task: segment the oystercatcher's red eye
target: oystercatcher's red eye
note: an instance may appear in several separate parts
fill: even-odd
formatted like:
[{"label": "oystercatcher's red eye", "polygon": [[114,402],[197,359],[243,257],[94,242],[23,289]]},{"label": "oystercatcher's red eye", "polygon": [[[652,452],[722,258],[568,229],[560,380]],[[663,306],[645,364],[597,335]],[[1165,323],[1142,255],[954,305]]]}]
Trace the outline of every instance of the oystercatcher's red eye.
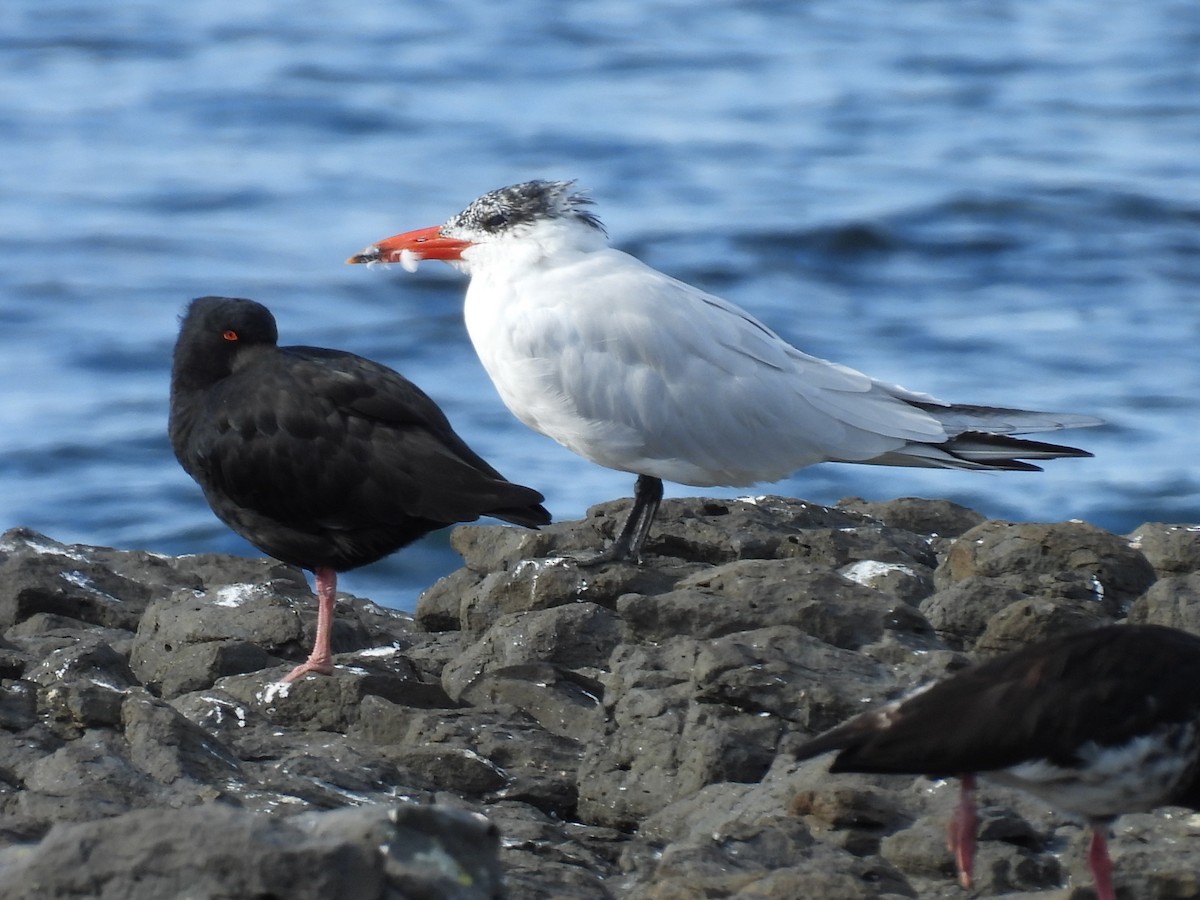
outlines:
[{"label": "oystercatcher's red eye", "polygon": [[223,336],[224,340],[232,342],[238,341],[239,337],[237,332],[233,330],[227,330],[223,332]]}]

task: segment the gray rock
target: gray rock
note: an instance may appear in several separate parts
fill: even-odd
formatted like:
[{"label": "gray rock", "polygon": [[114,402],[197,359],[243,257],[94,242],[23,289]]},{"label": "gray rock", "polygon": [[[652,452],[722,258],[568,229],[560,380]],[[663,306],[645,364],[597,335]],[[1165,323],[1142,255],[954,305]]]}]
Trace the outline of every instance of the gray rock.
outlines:
[{"label": "gray rock", "polygon": [[104,627],[135,630],[148,602],[184,587],[198,589],[211,580],[221,583],[254,582],[287,576],[302,578],[298,571],[271,560],[256,560],[211,556],[167,557],[152,553],[63,544],[28,529],[14,528],[0,535],[0,627],[5,628],[38,613],[53,614]]},{"label": "gray rock", "polygon": [[1108,624],[1110,620],[1092,600],[1065,600],[1058,601],[1035,598],[1020,600],[1011,604],[990,618],[987,626],[976,642],[975,649],[982,654],[997,654],[1017,649],[1027,644],[1046,639],[1054,635],[1089,629],[1104,624]]},{"label": "gray rock", "polygon": [[419,597],[416,619],[424,627],[434,630],[464,629],[478,636],[490,628],[499,617],[513,613],[547,609],[570,604],[591,603],[613,608],[620,596],[632,592],[666,590],[680,578],[698,569],[698,565],[671,561],[652,567],[639,567],[628,565],[581,568],[572,561],[559,557],[527,560],[510,568],[481,576],[467,569],[460,570],[426,591]]},{"label": "gray rock", "polygon": [[933,568],[928,565],[913,563],[883,562],[875,560],[860,560],[840,567],[837,572],[847,579],[914,606],[919,604],[934,592]]},{"label": "gray rock", "polygon": [[1200,526],[1194,524],[1186,525],[1146,522],[1127,535],[1130,545],[1143,554],[1160,576],[1191,573],[1200,570]]},{"label": "gray rock", "polygon": [[[580,771],[580,815],[587,821],[624,829],[666,804],[718,781],[751,782],[761,779],[775,755],[779,739],[793,724],[816,732],[860,708],[863,696],[875,693],[886,676],[881,666],[807,636],[794,627],[778,626],[701,641],[683,637],[652,645],[622,645],[613,655],[604,698],[611,717],[602,740],[590,743]],[[821,673],[836,668],[843,677],[831,681]]]},{"label": "gray rock", "polygon": [[[135,629],[141,614],[152,595],[152,587],[113,571],[104,555],[88,554],[81,548],[58,543],[28,530],[13,529],[0,536],[0,626],[5,628],[39,613],[68,617],[85,624],[130,630]],[[115,555],[115,551],[108,551],[107,556]]]},{"label": "gray rock", "polygon": [[[781,497],[669,500],[652,534],[643,564],[581,566],[565,556],[595,554],[618,527],[629,501],[599,505],[584,518],[538,531],[466,525],[450,538],[467,564],[423,593],[415,618],[345,594],[338,599],[333,676],[309,676],[284,689],[275,683],[311,646],[315,603],[300,571],[267,560],[212,556],[176,557],[71,545],[17,528],[0,540],[0,882],[17,897],[261,896],[595,898],[961,897],[943,841],[957,786],[905,777],[829,775],[827,759],[795,764],[788,748],[852,714],[983,656],[1058,631],[1128,617],[1200,630],[1196,541],[1187,526],[1144,525],[1131,541],[1078,523],[1027,525],[991,522],[943,500],[846,501],[835,510]],[[1083,832],[1023,794],[986,788],[975,896],[1061,896],[1068,881],[1091,883],[1083,863]],[[1181,818],[1162,814],[1122,818],[1113,845],[1119,887],[1129,896],[1188,896],[1200,867]]]},{"label": "gray rock", "polygon": [[612,900],[618,893],[610,887],[620,878],[621,872],[614,858],[614,847],[629,843],[627,836],[615,831],[582,825],[547,813],[529,804],[507,800],[499,800],[486,805],[486,814],[502,835],[501,861],[509,896],[532,900],[558,900],[565,897],[575,900]]},{"label": "gray rock", "polygon": [[839,501],[836,507],[869,516],[889,526],[920,535],[953,538],[984,522],[987,518],[975,511],[950,501],[907,497],[879,502],[871,502],[856,498],[846,498]]},{"label": "gray rock", "polygon": [[574,810],[577,800],[577,774],[583,747],[578,741],[549,732],[528,717],[509,707],[430,711],[402,710],[389,717],[379,716],[374,723],[356,732],[374,741],[382,754],[400,765],[418,771],[436,787],[472,799],[484,798],[523,802],[554,815],[562,815]]},{"label": "gray rock", "polygon": [[919,608],[940,637],[955,649],[970,649],[986,628],[992,617],[1017,602],[1028,598],[1028,594],[993,577],[971,576],[959,580],[922,601]]},{"label": "gray rock", "polygon": [[954,542],[935,574],[936,587],[942,589],[971,576],[1003,578],[1006,584],[1030,594],[1045,593],[1048,579],[1056,580],[1077,596],[1090,596],[1110,616],[1124,615],[1129,605],[1155,581],[1156,575],[1148,560],[1125,539],[1081,522],[1049,524],[1020,524],[990,521],[971,529]]},{"label": "gray rock", "polygon": [[298,617],[289,604],[272,591],[270,584],[225,585],[210,592],[183,590],[148,605],[131,648],[130,663],[143,683],[167,698],[209,687],[221,676],[255,671],[284,662],[266,648],[299,647],[304,634]]},{"label": "gray rock", "polygon": [[168,897],[286,897],[290,900],[341,898],[348,900],[406,900],[414,897],[490,900],[504,896],[497,856],[497,832],[483,818],[431,807],[405,806],[339,810],[289,818],[266,818],[218,804],[180,810],[147,808],[112,819],[55,827],[37,848],[9,848],[0,859],[9,900],[42,900],[53,897],[82,896],[104,900],[161,900]]},{"label": "gray rock", "polygon": [[911,897],[916,895],[897,871],[881,860],[862,860],[838,848],[816,841],[798,818],[777,814],[750,821],[734,821],[715,833],[694,833],[664,849],[653,876],[653,887],[632,891],[630,897],[697,896],[857,898],[879,897],[881,893]]},{"label": "gray rock", "polygon": [[[672,592],[648,596],[628,595],[617,606],[631,638],[642,641],[661,641],[679,633],[708,638],[759,627],[764,623],[791,625],[838,647],[856,649],[879,639],[895,618],[896,599],[859,584],[809,560],[790,558],[775,560],[742,560],[718,566],[679,581]],[[924,628],[919,616],[905,619],[906,627]]]},{"label": "gray rock", "polygon": [[570,605],[511,614],[500,617],[478,640],[445,666],[442,673],[442,683],[448,695],[456,701],[478,677],[497,669],[532,663],[542,662],[576,670],[594,670],[607,664],[610,655],[620,641],[621,629],[617,616],[606,608],[589,602],[581,602]]},{"label": "gray rock", "polygon": [[[283,575],[266,581],[225,584],[204,589],[184,589],[149,604],[141,620],[131,650],[131,664],[144,684],[168,698],[212,686],[222,676],[251,672],[305,658],[315,636],[316,601],[302,578],[291,577],[296,570],[284,570]],[[340,595],[330,643],[336,654],[370,649],[380,643],[396,646],[411,644],[412,620],[348,595]]]},{"label": "gray rock", "polygon": [[[1194,866],[1181,865],[1180,855],[1194,862],[1192,847],[1195,842],[1195,825],[1182,815],[1164,820],[1161,816],[1138,814],[1121,817],[1114,826],[1111,844],[1114,863],[1114,886],[1119,896],[1150,900],[1172,900],[1178,898],[1200,896],[1200,871]],[[1089,834],[1078,828],[1069,848],[1071,876],[1077,882],[1089,884],[1091,877],[1084,863]]]},{"label": "gray rock", "polygon": [[310,730],[344,731],[358,722],[364,700],[371,695],[403,705],[424,708],[450,705],[441,685],[424,683],[408,666],[382,666],[374,659],[360,660],[360,664],[339,664],[330,676],[310,676],[287,685],[280,685],[277,680],[287,674],[289,666],[260,672],[223,678],[216,685],[221,691],[262,715],[273,724]]},{"label": "gray rock", "polygon": [[132,764],[146,773],[158,783],[194,790],[199,800],[211,799],[215,793],[212,787],[241,774],[242,768],[239,759],[215,736],[191,722],[168,704],[141,691],[132,691],[121,708],[121,727],[128,745],[127,757]]},{"label": "gray rock", "polygon": [[519,709],[552,734],[577,739],[581,735],[601,733],[605,719],[603,704],[604,687],[601,682],[580,672],[548,663],[531,662],[493,668],[471,681],[460,693],[458,700],[472,707],[507,706]]},{"label": "gray rock", "polygon": [[165,802],[167,792],[151,775],[134,765],[128,757],[128,747],[120,735],[109,729],[89,729],[70,741],[18,770],[22,790],[16,795],[14,811],[45,826],[57,822],[76,822],[122,814],[143,807],[153,807]]},{"label": "gray rock", "polygon": [[1133,605],[1129,612],[1128,622],[1140,624],[1158,624],[1200,633],[1200,573],[1166,574],[1152,585]]},{"label": "gray rock", "polygon": [[125,659],[99,638],[86,635],[77,643],[52,652],[26,672],[24,680],[40,686],[39,697],[40,712],[55,723],[56,730],[81,729],[99,725],[114,725],[120,721],[122,707],[126,694],[138,683]]},{"label": "gray rock", "polygon": [[431,633],[460,630],[463,626],[462,604],[464,596],[477,594],[485,575],[464,566],[443,578],[422,592],[417,599],[415,619],[420,627]]}]

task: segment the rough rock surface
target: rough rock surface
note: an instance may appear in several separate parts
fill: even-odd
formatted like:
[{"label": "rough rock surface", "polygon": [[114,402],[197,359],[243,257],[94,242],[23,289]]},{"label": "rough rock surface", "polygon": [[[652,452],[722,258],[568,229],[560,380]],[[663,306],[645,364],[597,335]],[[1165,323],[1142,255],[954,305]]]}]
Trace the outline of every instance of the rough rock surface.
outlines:
[{"label": "rough rock surface", "polygon": [[[334,635],[337,671],[280,689],[273,684],[311,645],[316,607],[302,573],[271,561],[209,556],[180,557],[63,544],[19,528],[0,537],[0,890],[5,898],[580,898],[961,898],[943,836],[958,786],[919,778],[828,775],[828,759],[795,764],[788,748],[872,703],[985,656],[1050,634],[1128,618],[1200,631],[1200,530],[1150,522],[1123,538],[1081,523],[1021,524],[992,521],[943,500],[846,501],[831,509],[773,496],[749,501],[675,500],[665,502],[642,564],[581,569],[564,556],[596,549],[613,534],[628,501],[597,506],[586,519],[532,532],[497,526],[464,526],[451,536],[466,565],[424,592],[413,617],[343,594]],[[1023,795],[984,785],[975,896],[1090,897],[1083,830]],[[1121,818],[1112,843],[1121,898],[1185,897],[1200,894],[1200,822],[1168,811]]]}]

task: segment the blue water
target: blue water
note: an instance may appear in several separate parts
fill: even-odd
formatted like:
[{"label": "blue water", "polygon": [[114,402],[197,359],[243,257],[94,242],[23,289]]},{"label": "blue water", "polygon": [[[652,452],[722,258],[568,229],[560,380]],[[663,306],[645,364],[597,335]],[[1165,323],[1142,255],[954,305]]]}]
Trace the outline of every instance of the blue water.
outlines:
[{"label": "blue water", "polygon": [[[597,468],[524,428],[503,409],[475,359],[461,323],[462,278],[430,262],[417,273],[343,266],[345,256],[392,232],[439,223],[483,191],[528,178],[575,178],[590,191],[615,243],[662,269],[742,304],[803,349],[945,399],[1088,412],[1109,425],[1074,435],[1097,459],[1059,462],[1042,475],[976,475],[827,465],[806,470],[770,489],[825,503],[844,497],[947,496],[992,516],[1049,521],[1078,517],[1123,533],[1148,520],[1200,522],[1200,465],[1193,450],[1200,403],[1200,5],[1188,0],[1127,4],[865,0],[545,3],[454,0],[437,4],[4,0],[0,23],[0,527],[27,525],[65,540],[171,552],[254,552],[217,522],[172,456],[165,435],[169,358],[180,310],[190,297],[214,293],[256,298],[275,310],[285,342],[342,347],[396,366],[440,401],[461,434],[510,478],[538,487],[559,519],[631,491],[631,477]],[[401,608],[457,562],[442,533],[340,581],[345,589]]]}]

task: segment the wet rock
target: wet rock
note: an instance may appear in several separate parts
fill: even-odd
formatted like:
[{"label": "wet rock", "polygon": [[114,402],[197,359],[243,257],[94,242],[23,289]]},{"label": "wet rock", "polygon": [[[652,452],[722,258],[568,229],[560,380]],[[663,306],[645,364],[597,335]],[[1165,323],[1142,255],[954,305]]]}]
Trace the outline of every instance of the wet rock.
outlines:
[{"label": "wet rock", "polygon": [[457,699],[472,707],[491,706],[509,706],[521,710],[548,731],[559,736],[576,738],[580,735],[598,733],[604,724],[603,696],[605,688],[601,682],[580,672],[547,663],[531,662],[494,668],[477,677],[464,687]]},{"label": "wet rock", "polygon": [[955,538],[987,520],[980,513],[950,501],[907,497],[878,502],[870,502],[857,498],[846,498],[838,502],[838,508],[849,510],[871,517],[891,527],[932,538]]},{"label": "wet rock", "polygon": [[441,682],[450,698],[457,699],[479,677],[496,669],[529,663],[543,662],[574,670],[595,670],[606,664],[612,651],[620,643],[621,629],[617,615],[593,603],[584,602],[547,609],[540,609],[503,616],[477,641],[444,667]]},{"label": "wet rock", "polygon": [[1200,525],[1184,525],[1147,522],[1141,525],[1127,536],[1131,547],[1141,552],[1151,564],[1160,577],[1169,575],[1191,573],[1200,570]]},{"label": "wet rock", "polygon": [[577,900],[610,900],[621,893],[612,886],[622,875],[614,857],[613,847],[627,843],[627,836],[615,831],[586,826],[548,814],[526,803],[499,800],[486,805],[486,816],[502,834],[501,863],[509,896],[533,900],[556,900],[567,897]]},{"label": "wet rock", "polygon": [[461,629],[478,636],[491,627],[498,617],[511,613],[547,609],[569,604],[588,603],[614,608],[619,597],[631,592],[666,590],[683,576],[697,570],[699,566],[672,560],[653,567],[614,565],[582,569],[573,561],[559,557],[522,561],[508,569],[481,576],[466,569],[458,571],[423,593],[418,601],[416,619],[423,626],[435,631]]},{"label": "wet rock", "polygon": [[1130,604],[1153,583],[1157,576],[1149,561],[1125,539],[1081,522],[1049,524],[1024,524],[990,521],[971,529],[954,542],[936,572],[935,579],[939,590],[971,576],[1002,578],[1005,584],[1031,594],[1042,593],[1055,582],[1078,595],[1090,595],[1110,616],[1124,615]]},{"label": "wet rock", "polygon": [[297,570],[270,560],[252,560],[204,555],[172,558],[152,553],[64,544],[28,529],[14,528],[0,535],[0,626],[5,628],[40,613],[66,617],[90,625],[135,631],[141,616],[150,601],[184,587],[199,588],[211,580],[228,584],[235,579],[253,583],[288,574],[302,579]]},{"label": "wet rock", "polygon": [[132,630],[153,593],[148,586],[116,572],[101,558],[89,557],[79,548],[41,539],[35,533],[13,529],[0,537],[0,627],[7,627],[38,613],[68,617],[84,624]]},{"label": "wet rock", "polygon": [[273,724],[311,730],[344,731],[358,722],[364,700],[372,695],[401,705],[422,708],[448,706],[449,701],[440,685],[424,682],[406,664],[383,666],[374,660],[360,661],[360,665],[339,663],[330,676],[310,676],[287,685],[277,681],[288,673],[290,666],[267,670],[258,672],[220,679],[216,687],[248,708],[256,711]]},{"label": "wet rock", "polygon": [[444,809],[406,806],[348,809],[283,818],[259,816],[218,804],[184,809],[142,809],[113,819],[55,827],[38,847],[15,852],[13,847],[0,856],[0,870],[5,870],[6,897],[16,900],[43,900],[50,897],[85,896],[99,900],[160,900],[165,897],[285,897],[300,900],[335,896],[355,900],[398,900],[418,896],[489,900],[503,896],[495,829],[483,819]]},{"label": "wet rock", "polygon": [[931,566],[917,563],[881,562],[877,560],[862,560],[842,566],[837,570],[839,574],[851,581],[912,605],[917,605],[934,592],[933,570]]},{"label": "wet rock", "polygon": [[[779,626],[704,641],[680,637],[658,644],[623,645],[614,652],[606,685],[605,704],[610,716],[603,739],[589,745],[580,772],[580,814],[588,820],[623,829],[663,805],[718,781],[751,782],[761,779],[775,755],[780,737],[795,724],[815,731],[834,723],[860,707],[863,695],[874,693],[885,677],[883,667],[810,637],[793,627]],[[833,682],[821,674],[835,667],[845,676]]]},{"label": "wet rock", "polygon": [[[266,560],[211,556],[173,558],[63,543],[17,528],[0,537],[0,875],[9,897],[328,896],[595,900],[618,898],[960,897],[943,837],[958,785],[896,776],[828,775],[828,759],[794,763],[788,748],[870,706],[995,652],[1053,633],[1123,618],[1200,630],[1200,552],[1190,527],[1147,524],[1127,539],[1076,522],[1037,526],[987,521],[955,504],[909,498],[881,503],[846,500],[835,510],[781,497],[732,499],[666,501],[641,565],[579,566],[619,528],[629,500],[601,504],[582,519],[538,531],[472,524],[452,532],[466,565],[424,592],[413,617],[346,594],[338,597],[334,675],[276,684],[311,645],[316,604],[300,571]],[[1087,884],[1082,831],[1023,794],[986,787],[976,896],[1061,896],[1068,883]],[[1132,896],[1187,896],[1199,868],[1189,818],[1167,812],[1119,820],[1113,846],[1119,888]]]},{"label": "wet rock", "polygon": [[986,628],[991,618],[1013,604],[1028,598],[1028,594],[997,579],[981,576],[971,576],[962,579],[935,593],[922,601],[919,608],[940,637],[955,649],[970,649]]},{"label": "wet rock", "polygon": [[1091,601],[1059,601],[1025,599],[1009,605],[988,620],[988,625],[976,642],[975,648],[979,653],[992,655],[1011,651],[1027,644],[1046,639],[1055,635],[1097,627],[1111,621]]},{"label": "wet rock", "polygon": [[815,841],[801,822],[795,818],[776,814],[752,821],[736,821],[713,833],[692,835],[665,848],[653,875],[653,887],[631,893],[632,897],[707,896],[872,898],[884,891],[894,896],[916,896],[896,870],[880,860],[864,861],[834,847]]},{"label": "wet rock", "polygon": [[1163,625],[1200,633],[1200,574],[1194,573],[1184,574],[1166,574],[1157,581],[1133,604],[1128,617],[1130,623]]},{"label": "wet rock", "polygon": [[528,717],[505,707],[409,712],[392,718],[389,729],[373,729],[368,732],[388,758],[421,774],[439,788],[473,799],[483,797],[523,802],[560,817],[574,812],[577,800],[577,773],[583,748],[578,741],[549,732]]},{"label": "wet rock", "polygon": [[59,731],[74,729],[82,730],[95,725],[113,725],[119,722],[125,695],[138,683],[125,659],[106,643],[93,636],[85,636],[77,643],[51,652],[41,661],[30,667],[25,675],[25,680],[39,686],[39,708]]},{"label": "wet rock", "polygon": [[[150,604],[141,619],[131,651],[131,663],[146,686],[168,698],[211,686],[222,676],[240,674],[304,659],[315,637],[316,602],[303,579],[292,577],[294,570],[287,570],[284,577],[265,581],[226,584],[206,589],[185,589]],[[368,649],[384,641],[396,644],[409,641],[407,617],[388,617],[376,606],[358,601],[350,615],[335,615],[331,643],[334,654]],[[396,624],[398,629],[388,629],[385,624]],[[342,612],[347,605],[343,594]]]},{"label": "wet rock", "polygon": [[792,626],[834,645],[854,649],[879,639],[892,619],[897,603],[892,597],[866,587],[807,560],[792,558],[773,560],[742,560],[717,566],[679,581],[673,591],[652,595],[626,595],[617,606],[631,638],[641,641],[660,641],[681,633],[707,639],[754,628],[765,622]]}]

